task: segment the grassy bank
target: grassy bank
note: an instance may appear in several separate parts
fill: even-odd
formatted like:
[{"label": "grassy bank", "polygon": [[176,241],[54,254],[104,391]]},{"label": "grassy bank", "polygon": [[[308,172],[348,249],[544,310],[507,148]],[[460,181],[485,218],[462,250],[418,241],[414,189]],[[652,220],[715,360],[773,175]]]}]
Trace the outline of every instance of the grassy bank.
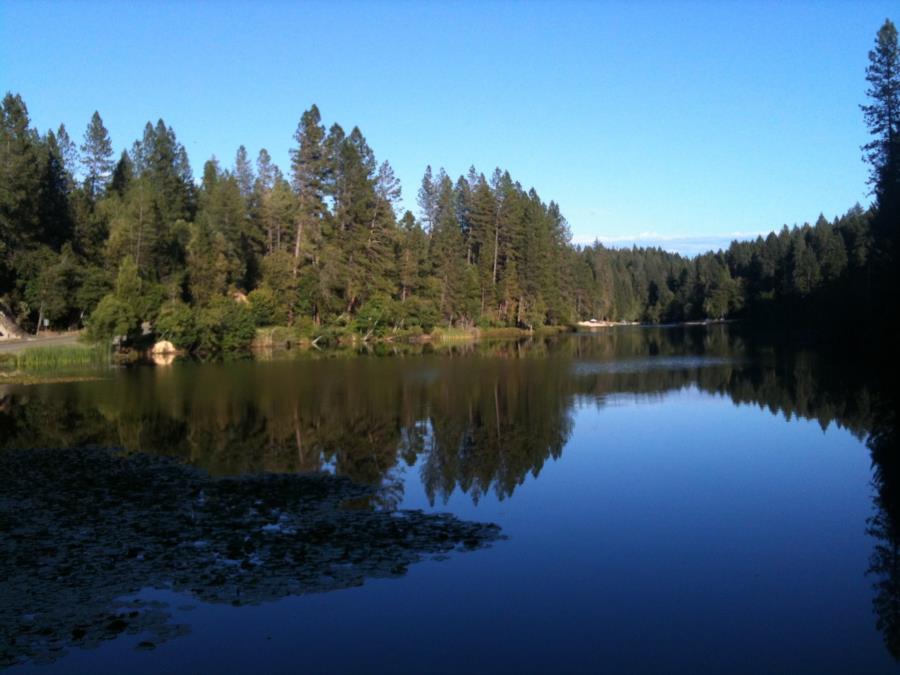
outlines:
[{"label": "grassy bank", "polygon": [[101,365],[109,364],[110,358],[110,350],[104,345],[60,345],[58,346],[42,346],[30,347],[20,352],[0,354],[0,369],[11,371],[38,370]]},{"label": "grassy bank", "polygon": [[[501,327],[495,328],[437,328],[430,333],[423,333],[419,330],[398,331],[365,338],[357,333],[333,328],[318,329],[313,334],[297,328],[282,326],[258,328],[250,350],[262,352],[275,350],[349,347],[366,345],[395,344],[472,342],[485,339],[512,339],[565,332],[572,329],[563,326],[542,327],[534,331],[518,328]],[[69,344],[27,347],[21,351],[0,353],[0,375],[5,383],[28,374],[30,380],[42,371],[57,371],[100,366],[137,360],[144,358],[144,348],[138,348],[117,352],[102,344]]]}]

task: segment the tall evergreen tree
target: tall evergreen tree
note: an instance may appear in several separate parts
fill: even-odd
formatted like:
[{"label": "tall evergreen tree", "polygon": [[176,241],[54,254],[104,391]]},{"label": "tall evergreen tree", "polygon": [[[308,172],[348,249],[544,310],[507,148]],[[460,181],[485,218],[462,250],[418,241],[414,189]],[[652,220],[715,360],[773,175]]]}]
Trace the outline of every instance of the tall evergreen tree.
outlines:
[{"label": "tall evergreen tree", "polygon": [[326,210],[323,198],[323,192],[328,169],[328,164],[323,145],[325,131],[318,108],[314,105],[302,115],[294,137],[298,146],[291,151],[293,187],[298,197],[298,207],[295,226],[292,275],[296,277],[300,266],[304,237],[316,236],[315,230],[319,229]]},{"label": "tall evergreen tree", "polygon": [[869,54],[869,64],[866,71],[869,103],[862,106],[866,122],[873,139],[864,146],[865,156],[871,166],[871,179],[876,199],[876,212],[872,227],[874,240],[880,300],[896,318],[898,300],[897,287],[900,282],[900,273],[897,269],[897,239],[900,226],[900,51],[896,26],[887,19],[876,36],[875,47]]},{"label": "tall evergreen tree", "polygon": [[497,256],[498,234],[497,226],[498,206],[495,196],[483,175],[479,175],[474,185],[470,187],[471,193],[469,212],[471,249],[477,271],[480,289],[479,314],[484,315],[486,311],[494,309],[496,301],[495,262]]},{"label": "tall evergreen tree", "polygon": [[50,131],[43,142],[43,168],[40,186],[39,211],[39,220],[41,224],[41,241],[56,251],[60,250],[64,243],[71,240],[73,232],[69,199],[69,176],[65,169],[64,159],[54,133]]},{"label": "tall evergreen tree", "polygon": [[[239,181],[235,175],[220,171],[217,161],[213,159],[205,163],[202,186],[199,195],[196,222],[201,223],[211,234],[202,238],[204,243],[212,237],[220,237],[216,257],[223,256],[227,283],[249,291],[245,285],[248,266],[251,261],[252,252],[249,245],[250,234],[246,203],[243,198]],[[204,244],[203,250],[212,250]],[[196,250],[192,258],[197,259]],[[217,259],[216,266],[221,267]]]},{"label": "tall evergreen tree", "polygon": [[241,145],[236,152],[234,175],[238,183],[242,197],[247,201],[252,197],[255,180],[253,168],[248,156],[245,146]]},{"label": "tall evergreen tree", "polygon": [[468,318],[463,315],[464,296],[466,276],[465,264],[465,246],[457,219],[454,190],[452,181],[446,174],[442,174],[437,189],[437,196],[434,215],[435,221],[430,234],[430,248],[429,255],[437,286],[437,296],[438,308],[443,318],[452,324],[458,320]]},{"label": "tall evergreen tree", "polygon": [[68,191],[72,192],[75,188],[81,160],[78,148],[70,136],[64,124],[60,124],[56,133],[56,138],[60,153],[64,169],[67,175]]},{"label": "tall evergreen tree", "polygon": [[20,96],[7,93],[3,99],[0,109],[2,120],[0,127],[0,266],[5,265],[8,274],[11,270],[15,256],[25,247],[39,240],[39,205],[36,197],[40,191],[41,169],[39,139],[30,124],[27,108]]},{"label": "tall evergreen tree", "polygon": [[191,226],[191,238],[187,248],[189,285],[191,297],[199,306],[208,306],[217,298],[224,295],[228,287],[228,277],[234,274],[233,263],[229,262],[227,254],[228,244],[222,233],[215,230],[208,214],[202,212],[196,223]]},{"label": "tall evergreen tree", "polygon": [[422,214],[425,225],[426,232],[430,233],[434,226],[436,220],[438,193],[439,186],[434,179],[431,166],[427,165],[417,196],[417,202]]},{"label": "tall evergreen tree", "polygon": [[95,111],[86,129],[81,150],[83,154],[82,159],[85,172],[85,186],[89,197],[93,200],[99,197],[106,188],[111,178],[114,167],[112,144],[108,133],[98,112]]},{"label": "tall evergreen tree", "polygon": [[420,294],[423,287],[423,280],[428,276],[428,239],[424,230],[410,211],[406,211],[399,223],[399,232],[397,244],[397,263],[400,301],[405,303],[410,296]]},{"label": "tall evergreen tree", "polygon": [[127,152],[123,151],[119,159],[114,168],[110,184],[111,189],[115,191],[120,196],[124,195],[125,191],[134,175],[134,166],[131,158]]}]

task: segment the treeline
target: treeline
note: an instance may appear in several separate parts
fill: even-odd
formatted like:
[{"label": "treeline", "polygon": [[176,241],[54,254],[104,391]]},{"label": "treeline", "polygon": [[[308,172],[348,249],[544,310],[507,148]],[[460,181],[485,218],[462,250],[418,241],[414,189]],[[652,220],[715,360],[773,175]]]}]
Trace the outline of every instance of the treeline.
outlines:
[{"label": "treeline", "polygon": [[637,248],[613,251],[596,243],[579,252],[580,275],[585,281],[578,287],[579,303],[593,316],[655,323],[745,317],[799,321],[813,319],[833,302],[863,311],[875,292],[871,261],[875,252],[872,225],[874,210],[865,212],[858,204],[844,215],[830,222],[821,214],[814,225],[787,227],[752,241],[734,241],[727,250],[707,253],[690,259],[658,249]]},{"label": "treeline", "polygon": [[419,218],[409,211],[398,213],[401,188],[388,162],[379,163],[358,127],[347,133],[337,123],[326,129],[315,105],[303,114],[295,134],[289,173],[283,173],[264,148],[253,162],[241,145],[231,168],[209,159],[196,182],[183,145],[163,120],[145,126],[143,136],[117,158],[100,115],[94,112],[79,146],[63,126],[43,134],[32,128],[24,100],[7,93],[0,107],[0,304],[25,328],[87,326],[95,338],[133,340],[148,334],[208,352],[248,345],[258,326],[289,325],[302,335],[354,333],[365,337],[387,333],[429,332],[438,326],[532,328],[590,318],[654,322],[749,316],[811,318],[836,305],[870,317],[875,307],[896,305],[894,250],[898,217],[900,74],[896,29],[888,20],[879,32],[867,72],[870,104],[862,107],[874,139],[864,148],[871,167],[875,202],[868,212],[857,206],[839,219],[788,229],[693,258],[646,248],[574,247],[560,209],[497,168],[489,177],[473,169],[456,180],[428,168],[418,191]]},{"label": "treeline", "polygon": [[2,103],[2,143],[3,189],[0,200],[3,252],[0,293],[13,317],[32,331],[46,320],[55,329],[85,324],[96,337],[134,338],[150,330],[181,345],[213,350],[243,345],[261,325],[294,325],[312,332],[328,327],[370,335],[391,330],[431,331],[435,326],[514,325],[531,327],[572,321],[576,316],[572,290],[572,249],[566,224],[554,202],[548,204],[497,169],[489,179],[474,171],[454,183],[444,172],[426,172],[419,195],[422,217],[396,213],[401,189],[388,162],[379,163],[357,127],[348,134],[336,123],[326,131],[315,105],[303,115],[296,133],[290,172],[287,178],[263,149],[252,163],[244,147],[239,148],[233,167],[225,169],[214,159],[205,163],[200,181],[195,181],[183,146],[166,123],[147,124],[141,139],[114,161],[111,140],[96,112],[78,148],[64,127],[41,135],[31,127],[25,102],[8,93]]}]

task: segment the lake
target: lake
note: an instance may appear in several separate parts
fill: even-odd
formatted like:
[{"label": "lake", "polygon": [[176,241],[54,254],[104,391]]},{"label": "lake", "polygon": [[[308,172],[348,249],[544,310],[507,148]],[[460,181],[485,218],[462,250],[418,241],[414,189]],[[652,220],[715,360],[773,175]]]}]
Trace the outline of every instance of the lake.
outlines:
[{"label": "lake", "polygon": [[365,350],[284,354],[226,363],[143,366],[95,372],[96,380],[0,388],[0,664],[17,673],[304,672],[895,672],[900,651],[900,535],[893,409],[863,369],[815,349],[719,326],[616,329],[605,332],[435,347],[382,345]]}]

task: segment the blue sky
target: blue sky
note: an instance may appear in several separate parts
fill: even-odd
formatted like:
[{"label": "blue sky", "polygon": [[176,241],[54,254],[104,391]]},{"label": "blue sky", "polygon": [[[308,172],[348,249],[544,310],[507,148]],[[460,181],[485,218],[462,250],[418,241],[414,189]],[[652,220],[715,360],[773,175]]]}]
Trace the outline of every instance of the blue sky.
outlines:
[{"label": "blue sky", "polygon": [[327,125],[359,126],[380,159],[389,159],[403,183],[406,205],[415,209],[415,196],[425,165],[442,166],[454,177],[473,165],[488,174],[498,164],[545,199],[558,201],[577,242],[599,238],[615,245],[652,244],[691,253],[745,236],[816,218],[820,211],[830,218],[869,198],[859,146],[868,138],[858,105],[864,100],[867,53],[884,18],[900,19],[896,2],[718,2],[714,3],[464,2],[267,3],[261,2],[48,3],[0,1],[0,88],[23,94],[35,126],[44,131],[62,122],[79,139],[93,110],[100,110],[118,152],[140,136],[145,121],[163,117],[186,146],[197,177],[211,154],[229,166],[240,143],[254,156],[264,146],[285,170],[300,113],[315,101]]}]

